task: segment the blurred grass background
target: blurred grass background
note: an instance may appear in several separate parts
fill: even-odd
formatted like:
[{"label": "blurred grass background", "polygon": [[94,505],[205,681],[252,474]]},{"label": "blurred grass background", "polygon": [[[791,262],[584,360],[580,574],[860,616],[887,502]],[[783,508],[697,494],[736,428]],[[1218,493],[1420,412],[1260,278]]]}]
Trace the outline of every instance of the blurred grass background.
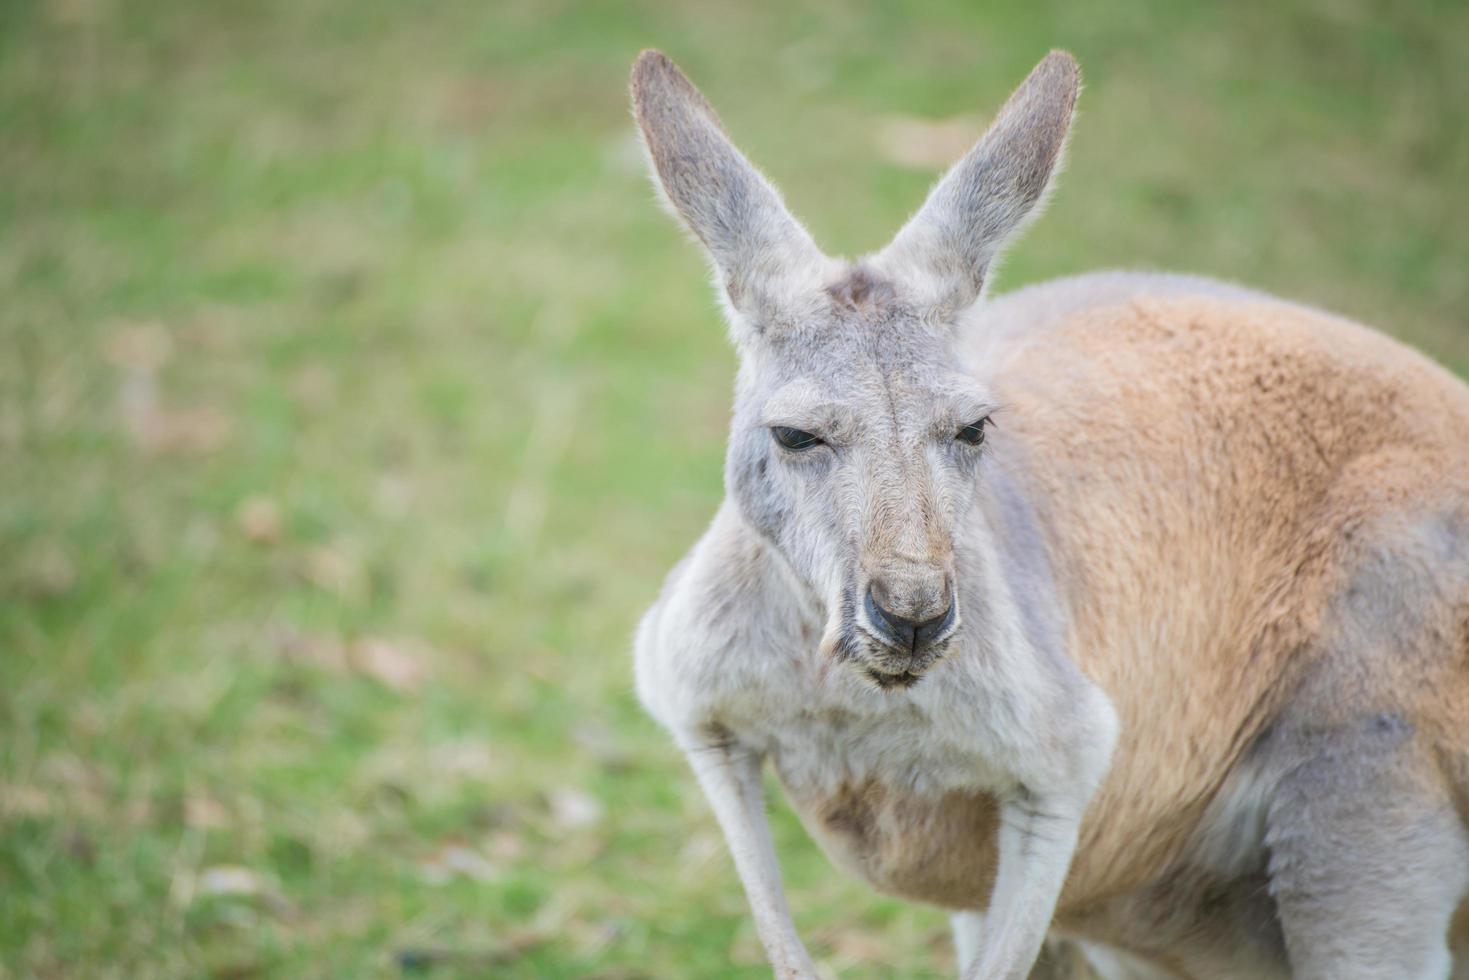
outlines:
[{"label": "blurred grass background", "polygon": [[[555,0],[148,2],[0,0],[0,977],[768,976],[716,829],[681,761],[634,703],[628,643],[636,617],[716,506],[732,363],[699,257],[652,202],[624,100],[625,70],[640,47],[662,46],[687,68],[829,251],[855,253],[882,245],[936,175],[1047,48],[1070,47],[1089,79],[1066,176],[1049,212],[1008,261],[998,288],[1104,266],[1160,267],[1232,277],[1379,325],[1469,370],[1469,5],[1446,2],[1161,3],[574,3]],[[779,803],[775,823],[801,926],[826,968],[849,977],[942,976],[953,969],[943,915],[879,899],[829,868]]]}]

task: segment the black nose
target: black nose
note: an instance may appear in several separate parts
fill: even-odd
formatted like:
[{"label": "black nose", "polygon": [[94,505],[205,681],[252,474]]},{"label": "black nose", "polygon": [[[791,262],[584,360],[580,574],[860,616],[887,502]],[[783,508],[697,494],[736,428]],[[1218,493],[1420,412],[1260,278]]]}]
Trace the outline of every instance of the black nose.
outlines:
[{"label": "black nose", "polygon": [[955,612],[951,590],[945,590],[945,605],[942,612],[928,619],[916,621],[892,612],[887,606],[887,597],[879,584],[874,583],[868,586],[864,601],[866,613],[873,626],[884,634],[883,638],[899,649],[915,651],[939,635],[952,624]]}]

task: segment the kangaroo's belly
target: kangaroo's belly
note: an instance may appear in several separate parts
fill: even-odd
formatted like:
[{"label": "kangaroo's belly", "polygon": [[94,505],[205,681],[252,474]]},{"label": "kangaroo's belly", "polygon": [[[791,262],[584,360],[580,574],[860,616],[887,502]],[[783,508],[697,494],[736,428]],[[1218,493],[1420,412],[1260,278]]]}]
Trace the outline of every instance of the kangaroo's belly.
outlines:
[{"label": "kangaroo's belly", "polygon": [[955,909],[981,909],[987,904],[996,865],[997,806],[992,795],[982,792],[952,791],[934,796],[902,791],[873,778],[841,781],[834,786],[814,786],[781,767],[777,759],[777,771],[789,797],[807,829],[834,863],[863,879],[878,890],[912,900]]},{"label": "kangaroo's belly", "polygon": [[998,805],[990,790],[1004,779],[978,753],[961,745],[931,721],[935,712],[894,705],[884,711],[854,710],[851,705],[835,704],[817,687],[802,699],[804,710],[763,726],[767,753],[787,795],[805,827],[833,863],[882,892],[920,902],[961,910],[985,907],[996,872]]}]

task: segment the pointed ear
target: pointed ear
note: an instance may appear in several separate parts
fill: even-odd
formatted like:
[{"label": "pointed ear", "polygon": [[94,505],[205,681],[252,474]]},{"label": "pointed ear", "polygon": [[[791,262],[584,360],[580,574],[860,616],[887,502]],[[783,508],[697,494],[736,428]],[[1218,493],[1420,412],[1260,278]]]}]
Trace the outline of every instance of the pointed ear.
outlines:
[{"label": "pointed ear", "polygon": [[729,141],[712,107],[672,61],[658,51],[648,50],[640,55],[632,68],[631,85],[633,108],[660,187],[686,227],[702,242],[714,265],[731,307],[759,331],[804,287],[819,289],[826,261],[809,236],[785,208],[776,190]]},{"label": "pointed ear", "polygon": [[896,281],[908,284],[919,304],[955,313],[979,298],[995,256],[1038,212],[1062,154],[1080,85],[1079,68],[1070,54],[1055,50],[1045,57],[1011,96],[979,142],[936,186],[923,206],[871,263]]}]

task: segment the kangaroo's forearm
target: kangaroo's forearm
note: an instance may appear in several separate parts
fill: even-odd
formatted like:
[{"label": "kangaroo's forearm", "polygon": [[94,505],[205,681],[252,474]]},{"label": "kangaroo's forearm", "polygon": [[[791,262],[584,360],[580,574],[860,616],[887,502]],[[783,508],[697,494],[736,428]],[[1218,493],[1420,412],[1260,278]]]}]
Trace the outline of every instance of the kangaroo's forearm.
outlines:
[{"label": "kangaroo's forearm", "polygon": [[722,741],[695,745],[686,749],[687,756],[720,825],[747,896],[758,932],[777,977],[804,980],[815,976],[813,965],[797,934],[784,893],[781,876],[765,812],[760,756],[744,747]]}]

